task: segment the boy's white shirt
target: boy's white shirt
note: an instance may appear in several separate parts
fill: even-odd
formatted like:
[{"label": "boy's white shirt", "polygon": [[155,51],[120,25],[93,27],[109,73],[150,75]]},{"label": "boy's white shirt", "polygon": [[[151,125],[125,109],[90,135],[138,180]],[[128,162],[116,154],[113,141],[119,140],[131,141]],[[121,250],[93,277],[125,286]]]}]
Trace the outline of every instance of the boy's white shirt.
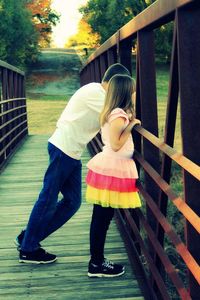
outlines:
[{"label": "boy's white shirt", "polygon": [[105,96],[105,91],[100,83],[90,83],[85,85],[75,92],[75,93],[70,99],[68,103],[57,122],[57,127],[53,135],[49,138],[49,142],[53,144],[63,152],[69,156],[75,159],[80,159],[83,152],[86,146],[91,139],[96,135],[100,128],[99,119],[99,115],[103,107]]}]

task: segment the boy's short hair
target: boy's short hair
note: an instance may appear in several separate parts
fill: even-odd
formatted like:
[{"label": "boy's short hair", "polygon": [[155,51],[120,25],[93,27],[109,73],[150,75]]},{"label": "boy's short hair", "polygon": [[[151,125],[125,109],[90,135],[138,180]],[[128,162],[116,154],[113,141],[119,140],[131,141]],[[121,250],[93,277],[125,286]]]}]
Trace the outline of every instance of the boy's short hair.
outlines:
[{"label": "boy's short hair", "polygon": [[102,79],[102,82],[108,82],[114,75],[119,74],[131,75],[129,71],[126,67],[119,63],[114,63],[116,64],[112,64],[106,71]]}]

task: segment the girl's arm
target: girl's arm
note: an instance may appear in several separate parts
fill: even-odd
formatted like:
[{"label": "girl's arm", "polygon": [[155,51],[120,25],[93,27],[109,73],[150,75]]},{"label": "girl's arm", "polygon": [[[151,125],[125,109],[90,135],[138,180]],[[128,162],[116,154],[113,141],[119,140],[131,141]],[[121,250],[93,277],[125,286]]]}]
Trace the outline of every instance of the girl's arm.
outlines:
[{"label": "girl's arm", "polygon": [[111,147],[113,151],[117,151],[124,145],[128,138],[134,126],[138,124],[140,125],[141,123],[138,119],[134,119],[129,123],[125,129],[124,130],[124,125],[125,119],[121,117],[114,119],[110,124],[110,141]]}]

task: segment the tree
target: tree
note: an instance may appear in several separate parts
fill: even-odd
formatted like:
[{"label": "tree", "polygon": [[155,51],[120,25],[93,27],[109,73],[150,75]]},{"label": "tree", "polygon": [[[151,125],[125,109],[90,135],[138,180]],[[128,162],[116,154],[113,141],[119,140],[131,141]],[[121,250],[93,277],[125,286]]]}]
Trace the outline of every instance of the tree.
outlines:
[{"label": "tree", "polygon": [[26,0],[0,0],[0,55],[0,59],[19,67],[23,67],[26,65],[37,56],[37,39],[38,37],[31,20],[30,12],[25,8]]},{"label": "tree", "polygon": [[101,44],[106,40],[121,27],[125,24],[140,12],[147,7],[147,3],[143,0],[123,0],[125,1],[117,0],[89,0],[86,5],[80,8],[80,12],[83,14],[83,18],[89,23],[92,28],[94,32],[96,32],[100,35],[101,39]]},{"label": "tree", "polygon": [[27,7],[31,12],[34,25],[39,34],[39,44],[41,47],[45,47],[49,46],[52,31],[52,27],[53,25],[54,27],[59,20],[59,16],[56,12],[51,9],[51,6],[52,0],[31,0],[27,1]]},{"label": "tree", "polygon": [[68,42],[67,45],[68,47],[73,46],[80,46],[83,48],[90,48],[92,49],[97,47],[101,44],[99,44],[99,40],[100,38],[98,34],[93,32],[91,26],[83,19],[81,19],[79,23],[78,29],[78,33],[71,37]]},{"label": "tree", "polygon": [[[156,0],[123,0],[125,1],[117,0],[88,0],[87,4],[79,9],[83,16],[83,17],[88,23],[91,27],[93,31],[99,34],[101,44],[105,41],[117,31],[121,27],[134,17],[154,2]],[[168,61],[171,50],[172,26],[171,24],[166,24],[156,31],[155,37],[156,45],[156,54]]]}]

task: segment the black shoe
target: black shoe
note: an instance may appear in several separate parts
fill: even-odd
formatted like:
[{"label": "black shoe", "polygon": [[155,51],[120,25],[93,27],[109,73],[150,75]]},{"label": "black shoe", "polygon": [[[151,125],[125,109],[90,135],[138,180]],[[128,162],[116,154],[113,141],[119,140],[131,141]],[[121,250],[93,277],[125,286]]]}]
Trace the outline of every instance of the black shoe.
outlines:
[{"label": "black shoe", "polygon": [[22,263],[39,264],[44,264],[53,263],[57,259],[56,255],[46,252],[43,248],[40,248],[32,252],[27,252],[20,250],[19,258],[19,262]]},{"label": "black shoe", "polygon": [[114,263],[110,261],[105,259],[102,264],[98,265],[95,264],[90,261],[89,263],[88,270],[88,276],[91,277],[116,277],[121,275],[125,273],[125,269],[124,266],[118,264],[114,264]]},{"label": "black shoe", "polygon": [[[22,230],[20,234],[15,238],[14,242],[17,247],[18,252],[21,248],[21,245],[25,234],[25,230]],[[41,247],[41,245],[42,244],[38,243],[38,247]]]}]

